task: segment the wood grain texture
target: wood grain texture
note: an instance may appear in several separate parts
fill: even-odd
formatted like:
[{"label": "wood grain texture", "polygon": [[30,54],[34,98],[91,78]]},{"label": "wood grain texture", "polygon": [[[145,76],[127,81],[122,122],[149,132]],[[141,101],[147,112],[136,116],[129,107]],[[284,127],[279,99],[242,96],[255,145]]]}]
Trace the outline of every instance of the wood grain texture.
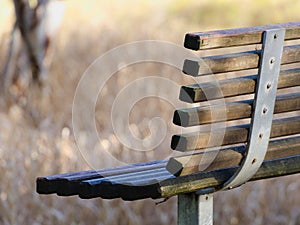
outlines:
[{"label": "wood grain texture", "polygon": [[[181,134],[182,135],[173,135],[171,143],[171,149],[184,152],[186,151],[190,151],[212,147],[216,147],[221,146],[234,144],[243,143],[247,142],[247,139],[250,125],[248,124],[246,125],[236,126],[232,127],[228,127],[225,129],[218,129],[212,132],[208,131],[197,132]],[[270,138],[272,138],[290,135],[296,134],[300,133],[300,117],[291,117],[289,118],[273,120]]]},{"label": "wood grain texture", "polygon": [[[240,164],[246,150],[246,146],[241,146],[237,147],[233,147],[225,149],[218,150],[204,151],[199,153],[188,155],[170,158],[166,167],[169,172],[177,176],[181,176],[199,172],[200,171],[205,171],[214,170],[236,166]],[[293,138],[289,138],[270,142],[268,148],[265,158],[265,160],[274,160],[272,159],[287,157],[296,155],[300,155],[300,137]],[[214,161],[210,161],[211,158]]]},{"label": "wood grain texture", "polygon": [[254,44],[258,44],[262,43],[262,38],[263,32],[269,29],[282,28],[286,28],[285,40],[292,40],[300,38],[300,22],[291,22],[293,23],[276,24],[261,26],[241,28],[230,29],[224,30],[219,30],[207,32],[200,32],[188,33],[185,35],[184,46],[189,49],[196,50],[208,49],[221,48],[227,47],[249,45]]},{"label": "wood grain texture", "polygon": [[[160,190],[160,195],[164,198],[186,193],[194,192],[199,190],[208,188],[219,189],[221,185],[225,182],[237,171],[238,167],[231,167],[229,168],[221,169],[204,172],[200,172],[188,175],[169,179],[159,182]],[[254,176],[248,182],[257,180],[270,178],[277,177],[299,173],[300,171],[300,155],[294,156],[267,161],[264,161],[262,165]]]},{"label": "wood grain texture", "polygon": [[142,198],[145,198],[145,195],[150,195],[153,199],[158,194],[154,191],[157,190],[157,182],[166,179],[174,177],[164,167],[160,169],[155,169],[147,171],[136,172],[132,172],[132,173],[114,176],[103,178],[87,180],[80,183],[78,193],[80,197],[86,199],[99,197],[107,199],[118,198],[122,198],[128,200],[134,200]]},{"label": "wood grain texture", "polygon": [[[229,103],[224,104],[226,105],[217,105],[198,107],[175,110],[173,118],[173,123],[180,126],[186,127],[206,124],[225,121],[230,121],[234,120],[247,118],[251,118],[252,114],[253,100],[244,101]],[[295,93],[297,94],[292,94],[277,96],[275,104],[274,114],[287,112],[292,111],[300,110],[300,93]]]},{"label": "wood grain texture", "polygon": [[[82,181],[77,183],[76,189],[78,192],[73,194],[85,199],[96,198],[100,197],[106,199],[120,198],[131,201],[140,199],[151,198],[155,199],[159,198],[168,197],[182,193],[186,193],[208,187],[215,187],[226,181],[235,171],[238,167],[230,167],[232,168],[227,168],[203,172],[194,173],[194,174],[177,177],[174,176],[164,168],[160,169],[155,169],[138,173],[132,172],[128,174],[114,176],[103,178]],[[300,155],[298,155],[269,161],[265,161],[257,173],[252,179],[253,180],[262,179],[297,173],[300,172]]]},{"label": "wood grain texture", "polygon": [[[261,54],[261,50],[254,50],[256,51],[251,51],[229,54],[203,57],[200,61],[196,61],[188,59],[184,61],[183,69],[183,73],[190,75],[195,77],[204,75],[222,73],[252,69],[258,68]],[[281,61],[281,65],[293,63],[300,62],[300,45],[294,45],[292,46],[287,46],[283,48],[282,56]]]},{"label": "wood grain texture", "polygon": [[[179,99],[182,101],[190,103],[203,102],[201,101],[213,100],[227,97],[231,97],[248,94],[252,94],[255,92],[255,88],[257,77],[257,75],[254,75],[241,78],[236,78],[219,81],[216,83],[209,82],[207,83],[194,84],[181,87]],[[285,70],[280,72],[278,83],[278,89],[288,88],[289,87],[300,86],[300,68],[295,69]]]}]

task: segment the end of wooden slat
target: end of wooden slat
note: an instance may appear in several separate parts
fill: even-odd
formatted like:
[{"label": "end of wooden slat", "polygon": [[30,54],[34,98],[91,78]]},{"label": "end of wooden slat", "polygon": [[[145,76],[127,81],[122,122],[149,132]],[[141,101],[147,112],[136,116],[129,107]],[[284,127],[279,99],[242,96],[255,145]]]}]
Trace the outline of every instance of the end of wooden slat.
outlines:
[{"label": "end of wooden slat", "polygon": [[190,103],[194,103],[195,101],[195,92],[194,88],[187,86],[182,86],[180,90],[180,92],[179,99],[184,102]]},{"label": "end of wooden slat", "polygon": [[185,36],[184,43],[184,47],[188,49],[195,50],[199,50],[200,48],[200,40],[199,36],[196,35],[191,33],[187,33]]},{"label": "end of wooden slat", "polygon": [[50,182],[44,177],[38,177],[36,180],[36,192],[39,194],[51,194],[55,193],[56,189],[54,182]]},{"label": "end of wooden slat", "polygon": [[189,114],[186,112],[182,110],[176,110],[174,113],[173,119],[173,123],[176,125],[180,126],[187,127],[189,123]]},{"label": "end of wooden slat", "polygon": [[78,196],[82,199],[89,199],[99,197],[103,197],[99,194],[102,194],[102,192],[98,190],[98,192],[95,192],[96,187],[92,187],[94,186],[92,185],[88,182],[82,181],[84,182],[80,182],[79,191]]},{"label": "end of wooden slat", "polygon": [[181,174],[183,167],[183,165],[174,158],[170,158],[166,166],[166,170],[175,176],[179,176]]},{"label": "end of wooden slat", "polygon": [[185,59],[182,72],[188,75],[194,76],[198,76],[200,67],[198,61],[191,60],[187,59]]},{"label": "end of wooden slat", "polygon": [[186,149],[187,145],[187,140],[186,138],[179,135],[173,135],[172,138],[171,143],[171,147],[172,149],[177,151],[181,151],[185,149]]}]

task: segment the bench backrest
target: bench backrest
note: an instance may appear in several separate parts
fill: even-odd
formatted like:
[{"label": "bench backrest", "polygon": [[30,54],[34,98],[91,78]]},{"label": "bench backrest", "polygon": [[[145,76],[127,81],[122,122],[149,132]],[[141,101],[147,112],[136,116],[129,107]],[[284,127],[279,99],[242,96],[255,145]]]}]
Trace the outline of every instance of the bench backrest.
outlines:
[{"label": "bench backrest", "polygon": [[[184,127],[198,126],[199,131],[175,135],[172,138],[171,146],[173,150],[184,152],[182,156],[171,158],[167,165],[167,170],[176,176],[192,174],[201,171],[237,166],[241,164],[247,152],[251,126],[253,122],[253,116],[255,100],[262,57],[262,46],[264,31],[280,28],[285,28],[284,46],[282,51],[281,66],[278,81],[279,94],[277,94],[274,110],[275,117],[272,123],[270,135],[270,143],[266,156],[267,160],[297,155],[299,152],[294,149],[299,149],[300,138],[290,136],[300,134],[300,112],[300,94],[298,86],[300,86],[300,66],[296,63],[300,62],[300,46],[289,41],[300,39],[300,23],[286,23],[288,24],[270,25],[266,26],[186,34],[184,46],[194,50],[203,50],[221,48],[232,49],[232,47],[241,46],[247,47],[247,51],[241,48],[233,48],[234,53],[209,56],[201,57],[202,60],[186,59],[183,68],[184,73],[195,77],[208,76],[213,76],[212,82],[200,83],[182,86],[179,99],[189,103],[200,103],[200,106],[175,110],[173,120],[174,124]],[[231,72],[238,72],[235,78],[218,80],[218,74],[226,75]],[[248,74],[249,69],[257,69],[255,74]],[[212,149],[221,146],[221,150]],[[286,64],[289,68],[283,68]],[[210,127],[206,128],[208,123]]]},{"label": "bench backrest", "polygon": [[[238,46],[247,46],[247,51],[239,49],[233,53],[227,54],[209,55],[197,60],[186,59],[183,68],[185,74],[197,77],[208,75],[212,76],[212,82],[194,84],[181,87],[180,100],[190,103],[202,103],[198,107],[175,110],[173,121],[177,125],[185,127],[198,126],[198,131],[176,135],[172,137],[171,147],[175,150],[185,152],[182,156],[172,158],[168,161],[167,170],[179,178],[174,182],[166,182],[160,186],[163,196],[178,195],[178,224],[213,224],[213,195],[214,191],[229,189],[239,186],[250,180],[261,179],[271,174],[284,175],[299,173],[299,167],[295,164],[299,163],[300,139],[300,112],[300,94],[299,89],[287,89],[299,86],[300,82],[300,68],[298,64],[300,60],[300,44],[289,45],[288,41],[300,39],[300,23],[288,23],[279,25],[273,25],[199,33],[190,33],[185,36],[184,46],[190,49],[199,50],[221,48],[230,48]],[[240,74],[232,79],[218,80],[218,74],[226,74],[232,72]],[[257,69],[256,74],[244,76],[250,70]],[[289,64],[294,65],[288,69],[283,67]],[[277,88],[283,90],[276,96]],[[293,116],[282,113],[294,112]],[[205,128],[206,123],[210,125],[210,129]],[[221,149],[212,149],[221,145]],[[249,44],[252,48],[249,52]],[[276,117],[273,121],[273,113]]]}]

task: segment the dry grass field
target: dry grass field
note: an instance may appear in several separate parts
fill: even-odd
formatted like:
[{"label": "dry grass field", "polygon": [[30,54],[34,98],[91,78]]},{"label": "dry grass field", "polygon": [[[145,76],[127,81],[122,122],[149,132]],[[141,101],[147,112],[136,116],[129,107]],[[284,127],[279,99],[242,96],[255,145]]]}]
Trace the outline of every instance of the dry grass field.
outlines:
[{"label": "dry grass field", "polygon": [[[126,202],[119,200],[82,200],[76,197],[41,196],[35,193],[35,179],[39,176],[89,169],[91,165],[87,159],[83,157],[77,146],[72,128],[72,105],[76,88],[81,77],[87,68],[95,59],[111,49],[123,44],[143,40],[165,40],[182,46],[184,34],[190,31],[198,31],[296,21],[300,21],[300,0],[215,0],[187,1],[179,0],[153,1],[123,0],[101,1],[92,0],[88,1],[66,1],[65,13],[59,30],[53,39],[51,62],[47,79],[43,92],[39,98],[39,106],[30,110],[38,110],[39,115],[38,119],[32,117],[27,108],[17,101],[0,105],[0,225],[44,225],[57,224],[80,225],[87,224],[91,225],[114,224],[126,225],[149,224],[176,224],[176,198],[174,197],[164,203],[156,205],[154,200],[144,200],[133,202]],[[161,144],[149,153],[136,153],[123,146],[115,135],[111,125],[110,116],[112,104],[118,93],[131,82],[141,77],[154,75],[163,76],[180,84],[189,82],[179,71],[169,66],[149,62],[139,65],[129,66],[113,75],[108,81],[99,97],[95,108],[96,112],[95,118],[98,130],[101,134],[101,140],[90,142],[86,134],[82,133],[80,140],[83,149],[93,152],[93,164],[100,168],[113,166],[119,163],[135,162],[166,158],[170,153],[170,136],[178,129],[170,123],[174,107],[170,104],[155,98],[149,98],[139,101],[132,110],[129,118],[131,131],[140,138],[146,138],[150,133],[148,125],[150,119],[157,116],[165,119],[168,129],[166,137]],[[300,225],[300,185],[299,174],[288,177],[255,182],[229,192],[217,193],[215,203],[215,224],[247,224]],[[4,62],[13,19],[12,1],[1,0],[0,15],[0,61]],[[117,158],[118,162],[109,159],[103,152],[110,152]],[[177,98],[178,90],[168,90],[170,98]]]}]

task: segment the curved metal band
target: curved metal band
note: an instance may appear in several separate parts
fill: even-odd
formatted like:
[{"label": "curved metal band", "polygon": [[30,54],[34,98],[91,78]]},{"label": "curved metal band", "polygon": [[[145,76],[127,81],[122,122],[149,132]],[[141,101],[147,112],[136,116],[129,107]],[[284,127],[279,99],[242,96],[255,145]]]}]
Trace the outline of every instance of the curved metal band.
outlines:
[{"label": "curved metal band", "polygon": [[280,70],[281,59],[284,41],[285,29],[272,29],[264,32],[263,42],[257,81],[256,86],[256,90],[253,107],[254,109],[252,117],[247,146],[245,156],[239,169],[224,185],[222,189],[230,189],[241,185],[248,181],[257,171],[261,165],[263,161],[268,147],[273,115],[277,89],[278,77]]}]

